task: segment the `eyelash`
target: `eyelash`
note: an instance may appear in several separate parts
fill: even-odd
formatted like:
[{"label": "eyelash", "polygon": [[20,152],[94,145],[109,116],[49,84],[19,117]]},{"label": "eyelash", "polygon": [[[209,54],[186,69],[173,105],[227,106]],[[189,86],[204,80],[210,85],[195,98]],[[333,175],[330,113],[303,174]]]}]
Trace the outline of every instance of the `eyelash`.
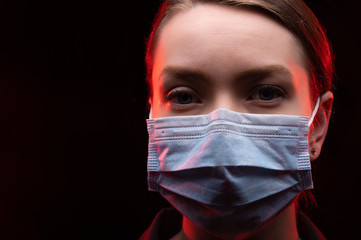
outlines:
[{"label": "eyelash", "polygon": [[[191,103],[196,103],[200,102],[200,101],[196,94],[193,92],[189,90],[183,89],[174,89],[176,90],[171,90],[165,97],[165,102],[172,102],[173,104],[182,105],[187,105]],[[179,103],[172,101],[177,98],[181,96],[181,94],[185,94],[189,96],[187,97],[191,96],[191,98],[192,98],[190,103]]]},{"label": "eyelash", "polygon": [[[255,87],[250,91],[251,93],[248,98],[248,100],[256,100],[266,102],[270,102],[275,100],[281,97],[285,97],[286,95],[285,91],[282,88],[275,85],[269,84],[265,85],[260,85]],[[276,97],[268,100],[261,99],[261,97],[257,98],[253,97],[257,94],[260,94],[261,89],[262,90],[270,90],[274,92],[272,94],[276,95]]]},{"label": "eyelash", "polygon": [[[282,98],[286,97],[286,93],[281,87],[271,84],[264,84],[253,87],[250,91],[247,101],[254,101],[255,104],[259,104],[261,106],[267,104],[268,107],[273,106],[278,103]],[[170,104],[174,110],[184,110],[190,107],[195,106],[193,104],[201,103],[201,97],[195,92],[187,87],[179,87],[169,91],[164,97],[164,102]],[[264,91],[263,93],[260,91]]]}]

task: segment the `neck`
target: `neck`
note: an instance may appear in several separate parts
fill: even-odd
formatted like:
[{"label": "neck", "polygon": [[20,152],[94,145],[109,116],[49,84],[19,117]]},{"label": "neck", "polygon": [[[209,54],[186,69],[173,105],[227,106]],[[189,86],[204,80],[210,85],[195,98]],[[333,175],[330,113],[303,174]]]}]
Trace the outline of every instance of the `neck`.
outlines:
[{"label": "neck", "polygon": [[296,218],[296,213],[294,203],[292,203],[270,222],[255,232],[244,233],[240,234],[230,235],[225,235],[218,237],[212,235],[195,224],[183,215],[183,228],[181,232],[172,238],[172,240],[217,240],[221,239],[228,240],[241,240],[245,239],[250,240],[260,240],[258,239],[267,240],[297,240],[298,236]]}]

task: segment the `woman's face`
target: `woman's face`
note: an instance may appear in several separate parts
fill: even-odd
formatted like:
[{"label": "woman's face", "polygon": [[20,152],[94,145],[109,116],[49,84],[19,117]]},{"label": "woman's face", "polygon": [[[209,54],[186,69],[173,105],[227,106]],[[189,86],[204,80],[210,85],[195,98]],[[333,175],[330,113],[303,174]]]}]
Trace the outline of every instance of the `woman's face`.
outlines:
[{"label": "woman's face", "polygon": [[152,78],[153,95],[150,100],[153,118],[181,115],[190,115],[207,114],[218,108],[223,108],[244,113],[265,113],[270,114],[311,115],[313,105],[310,101],[310,76],[308,66],[300,44],[290,31],[274,20],[267,16],[255,11],[244,9],[238,9],[210,4],[202,4],[182,13],[178,13],[169,20],[161,31],[154,57],[154,64]]}]

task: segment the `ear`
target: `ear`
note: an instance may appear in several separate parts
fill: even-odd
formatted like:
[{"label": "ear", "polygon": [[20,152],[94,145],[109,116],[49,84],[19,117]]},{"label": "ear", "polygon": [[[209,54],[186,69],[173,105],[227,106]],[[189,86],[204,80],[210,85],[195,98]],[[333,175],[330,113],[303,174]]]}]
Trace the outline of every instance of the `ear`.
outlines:
[{"label": "ear", "polygon": [[319,108],[316,113],[315,118],[310,128],[308,137],[309,145],[308,149],[310,157],[311,162],[316,160],[320,155],[322,146],[326,137],[332,110],[333,99],[334,99],[332,92],[328,91],[321,95]]}]

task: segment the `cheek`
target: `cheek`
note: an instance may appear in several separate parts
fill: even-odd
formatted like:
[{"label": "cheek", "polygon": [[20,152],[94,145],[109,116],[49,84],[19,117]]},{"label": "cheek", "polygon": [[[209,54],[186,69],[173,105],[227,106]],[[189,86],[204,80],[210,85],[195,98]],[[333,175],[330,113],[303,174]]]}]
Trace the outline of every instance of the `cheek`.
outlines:
[{"label": "cheek", "polygon": [[150,102],[152,109],[152,114],[153,118],[165,117],[170,115],[170,109],[171,107],[169,102],[165,100],[166,94],[166,90],[163,83],[161,78],[159,78],[158,81],[153,81],[152,87],[153,93],[153,94],[152,98]]},{"label": "cheek", "polygon": [[295,99],[297,103],[298,107],[298,113],[296,114],[301,115],[308,116],[310,115],[312,110],[311,108],[312,104],[311,103],[310,86],[309,81],[310,83],[310,76],[307,70],[294,62],[291,62],[291,69],[293,77],[293,83],[295,90]]},{"label": "cheek", "polygon": [[153,118],[157,118],[160,117],[162,108],[162,99],[163,99],[160,87],[156,84],[153,83],[153,95],[150,103],[152,108],[152,114]]}]

